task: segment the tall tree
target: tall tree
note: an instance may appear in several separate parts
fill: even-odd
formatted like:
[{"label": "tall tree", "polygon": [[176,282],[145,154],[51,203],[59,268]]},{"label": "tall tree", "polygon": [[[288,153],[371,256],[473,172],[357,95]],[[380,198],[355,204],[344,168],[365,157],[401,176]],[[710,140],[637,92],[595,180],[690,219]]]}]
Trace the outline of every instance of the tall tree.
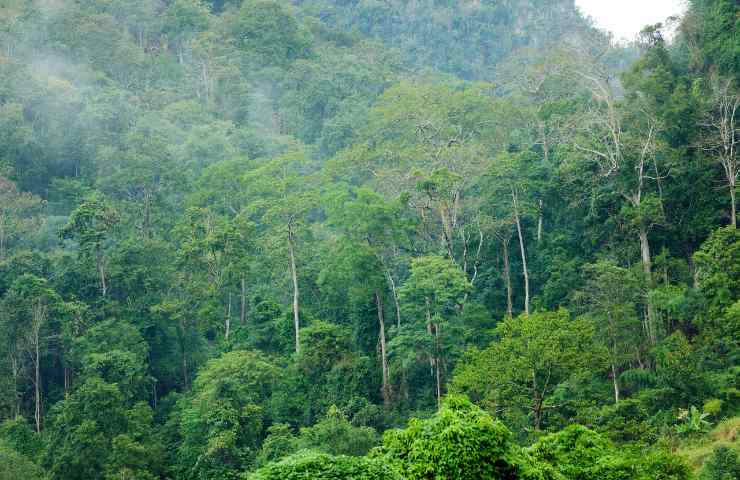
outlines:
[{"label": "tall tree", "polygon": [[60,230],[60,238],[65,239],[72,239],[78,243],[83,258],[93,258],[100,283],[101,296],[105,297],[108,292],[108,286],[106,276],[105,242],[109,239],[111,233],[119,218],[117,213],[100,193],[93,193],[80,204],[70,216],[68,223]]}]

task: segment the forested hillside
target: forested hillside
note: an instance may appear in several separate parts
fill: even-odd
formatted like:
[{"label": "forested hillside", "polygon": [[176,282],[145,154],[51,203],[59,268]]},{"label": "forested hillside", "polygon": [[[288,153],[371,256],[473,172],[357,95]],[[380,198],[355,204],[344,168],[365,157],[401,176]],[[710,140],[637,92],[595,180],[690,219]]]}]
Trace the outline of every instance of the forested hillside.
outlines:
[{"label": "forested hillside", "polygon": [[595,27],[567,0],[0,0],[0,480],[273,480],[281,479],[732,480],[740,478],[740,235],[737,229],[737,183],[740,178],[740,7],[735,0],[691,0],[672,37],[663,25],[647,26],[632,45],[620,45]]}]

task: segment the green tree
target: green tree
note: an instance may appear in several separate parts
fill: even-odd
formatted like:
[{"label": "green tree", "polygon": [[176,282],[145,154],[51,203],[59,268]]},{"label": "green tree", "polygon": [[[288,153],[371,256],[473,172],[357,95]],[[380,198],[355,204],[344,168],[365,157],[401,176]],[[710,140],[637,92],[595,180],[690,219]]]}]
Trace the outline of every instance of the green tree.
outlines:
[{"label": "green tree", "polygon": [[516,420],[520,414],[528,417],[531,425],[537,432],[542,428],[548,412],[562,407],[556,400],[554,393],[557,387],[577,373],[596,368],[603,362],[602,353],[595,343],[593,324],[585,320],[571,320],[568,311],[560,310],[556,312],[542,312],[505,320],[496,328],[500,339],[481,351],[472,351],[460,364],[451,383],[452,391],[469,394],[473,400],[479,402],[491,411],[503,410],[505,418]]},{"label": "green tree", "polygon": [[42,365],[43,357],[48,355],[49,339],[57,331],[55,317],[62,309],[62,300],[46,279],[30,274],[24,274],[17,278],[3,300],[3,308],[7,310],[7,318],[10,340],[17,343],[11,347],[10,359],[13,365],[14,381],[16,385],[21,365],[21,355],[24,351],[31,360],[30,377],[33,386],[34,420],[36,432],[41,433],[43,414],[43,396]]},{"label": "green tree", "polygon": [[27,458],[5,444],[0,442],[0,465],[2,465],[2,469],[0,469],[0,480],[15,480],[19,479],[36,480],[46,480],[48,477],[42,469]]},{"label": "green tree", "polygon": [[36,215],[41,205],[40,199],[30,194],[19,191],[15,184],[0,175],[0,261],[4,260],[12,243],[30,233],[34,226],[38,226],[38,219]]},{"label": "green tree", "polygon": [[[151,436],[152,411],[148,405],[140,403],[129,407],[118,387],[91,376],[69,396],[55,405],[51,415],[51,425],[49,429],[50,444],[45,453],[44,462],[53,477],[74,480],[93,478],[103,478],[106,473],[112,476],[129,471],[139,471],[141,478],[151,478],[161,466],[163,453]],[[125,450],[132,452],[147,452],[144,456],[135,458],[135,453],[126,458]]]},{"label": "green tree", "polygon": [[461,308],[464,300],[471,287],[465,275],[454,261],[440,256],[426,256],[412,260],[410,276],[399,292],[401,298],[410,318],[413,318],[414,326],[424,326],[431,342],[431,350],[426,353],[434,373],[435,389],[435,398],[440,406],[443,392],[443,371],[448,363],[444,350],[445,336],[453,326],[451,321]]},{"label": "green tree", "polygon": [[68,223],[60,231],[61,239],[72,239],[78,243],[83,259],[92,258],[95,263],[96,270],[99,276],[101,293],[104,298],[107,294],[108,288],[106,279],[105,260],[105,243],[109,238],[112,230],[118,221],[118,215],[101,194],[93,193],[80,204],[70,216]]},{"label": "green tree", "polygon": [[624,369],[629,367],[634,355],[632,351],[636,344],[639,345],[642,325],[638,317],[639,313],[637,305],[641,295],[641,283],[633,271],[619,266],[607,260],[584,266],[584,273],[587,277],[587,281],[582,291],[575,293],[576,300],[584,300],[586,315],[596,323],[595,335],[608,353],[608,359],[614,392],[615,405],[620,401],[620,387],[619,378]]},{"label": "green tree", "polygon": [[245,53],[260,66],[275,65],[283,65],[297,59],[308,55],[311,42],[310,34],[294,15],[289,8],[278,2],[271,0],[245,0],[238,12],[230,22],[229,29],[236,42]]},{"label": "green tree", "polygon": [[528,451],[536,461],[551,465],[565,479],[581,479],[585,480],[608,479],[618,480],[662,478],[676,480],[685,480],[691,478],[689,469],[679,458],[660,452],[643,452],[615,447],[607,438],[580,425],[572,425],[564,430],[544,437],[537,441]]},{"label": "green tree", "polygon": [[512,441],[510,431],[502,424],[461,396],[448,396],[439,412],[429,420],[412,419],[406,429],[385,431],[383,445],[373,453],[373,457],[380,459],[398,470],[404,478],[411,480],[433,478],[479,479],[492,478],[510,479],[525,478],[547,478],[540,475],[530,475],[530,466],[517,445]]},{"label": "green tree", "polygon": [[253,463],[264,434],[264,430],[270,422],[265,406],[272,393],[273,386],[279,375],[278,370],[262,354],[245,351],[232,351],[206,364],[200,371],[194,383],[192,392],[181,401],[179,416],[179,429],[182,440],[177,451],[178,467],[183,478],[211,479],[238,478],[238,473]]},{"label": "green tree", "polygon": [[737,452],[728,447],[722,446],[716,448],[712,453],[711,457],[707,460],[698,478],[701,480],[731,480],[740,476],[740,462]]},{"label": "green tree", "polygon": [[307,233],[307,216],[316,206],[316,195],[311,182],[307,182],[303,175],[309,167],[307,153],[299,147],[276,158],[264,161],[260,166],[242,176],[242,186],[250,195],[245,211],[249,218],[258,225],[259,246],[265,251],[280,257],[287,258],[290,275],[294,327],[295,351],[299,352],[301,347],[300,334],[301,327],[298,248],[301,237]]}]

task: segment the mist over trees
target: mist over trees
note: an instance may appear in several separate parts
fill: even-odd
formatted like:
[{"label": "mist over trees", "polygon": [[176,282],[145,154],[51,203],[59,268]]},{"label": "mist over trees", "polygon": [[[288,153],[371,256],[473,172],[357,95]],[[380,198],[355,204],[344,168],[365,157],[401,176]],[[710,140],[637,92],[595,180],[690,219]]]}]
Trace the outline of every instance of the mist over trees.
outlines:
[{"label": "mist over trees", "polygon": [[0,0],[0,480],[243,480],[298,479],[725,480],[739,478],[740,238],[737,229],[737,184],[740,177],[740,8],[733,0],[690,0],[672,38],[663,24],[647,26],[632,43],[620,44],[592,26],[569,0]]}]

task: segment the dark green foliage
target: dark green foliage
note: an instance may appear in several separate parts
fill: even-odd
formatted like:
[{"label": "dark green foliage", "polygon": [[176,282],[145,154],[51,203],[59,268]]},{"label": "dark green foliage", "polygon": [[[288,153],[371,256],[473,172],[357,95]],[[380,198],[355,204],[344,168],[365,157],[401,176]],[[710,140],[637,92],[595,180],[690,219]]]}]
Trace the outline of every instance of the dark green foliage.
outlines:
[{"label": "dark green foliage", "polygon": [[[573,0],[1,0],[0,5],[0,475],[37,480],[222,480],[252,478],[532,479],[686,479],[686,467],[658,446],[702,445],[696,469],[709,453],[703,442],[710,426],[737,417],[740,405],[740,243],[728,203],[737,188],[740,88],[737,1],[691,0],[674,37],[661,24],[646,27],[633,45],[617,45],[580,15]],[[718,450],[703,472],[724,479],[734,466],[732,452]]]},{"label": "dark green foliage", "polygon": [[184,478],[236,478],[237,473],[252,462],[263,437],[263,433],[269,423],[269,418],[264,406],[271,396],[274,383],[278,377],[278,370],[258,352],[232,351],[208,363],[199,373],[194,383],[192,393],[180,401],[180,433],[182,442],[178,450],[178,458]]},{"label": "dark green foliage", "polygon": [[26,457],[15,450],[0,440],[0,480],[47,480],[49,477],[45,474],[43,470]]},{"label": "dark green foliage", "polygon": [[700,480],[731,480],[740,478],[740,461],[738,453],[730,448],[722,446],[716,448],[713,452],[710,458],[706,463],[699,477]]},{"label": "dark green foliage", "polygon": [[153,443],[152,413],[148,405],[140,403],[129,407],[126,403],[124,396],[115,384],[106,383],[98,378],[91,377],[67,398],[55,405],[52,415],[53,422],[49,428],[49,441],[44,458],[44,463],[53,477],[74,480],[101,477],[107,473],[115,475],[123,471],[139,472],[142,476],[155,475],[160,468],[163,455],[161,447]]}]

